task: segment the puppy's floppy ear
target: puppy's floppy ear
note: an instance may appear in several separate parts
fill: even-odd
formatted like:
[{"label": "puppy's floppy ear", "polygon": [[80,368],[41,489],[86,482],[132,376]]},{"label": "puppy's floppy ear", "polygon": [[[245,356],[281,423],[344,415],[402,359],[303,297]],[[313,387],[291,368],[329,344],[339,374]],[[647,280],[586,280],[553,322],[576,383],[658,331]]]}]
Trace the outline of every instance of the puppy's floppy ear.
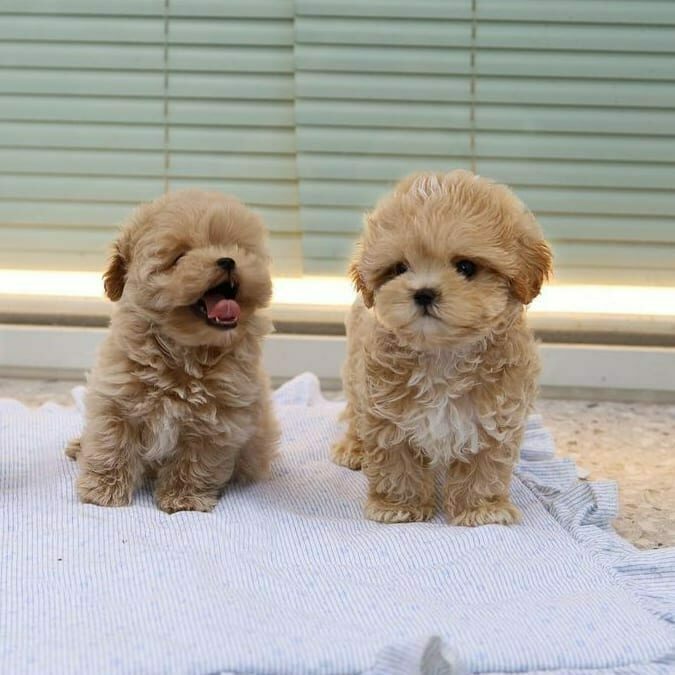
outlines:
[{"label": "puppy's floppy ear", "polygon": [[118,239],[113,245],[112,254],[107,268],[103,276],[105,294],[111,301],[118,301],[122,296],[127,274],[129,261],[130,247],[129,237],[127,232],[123,232]]},{"label": "puppy's floppy ear", "polygon": [[364,303],[367,308],[371,308],[374,303],[374,298],[373,291],[369,288],[364,279],[361,270],[363,250],[363,239],[357,244],[357,250],[349,266],[349,275],[358,293],[360,293]]},{"label": "puppy's floppy ear", "polygon": [[364,304],[367,308],[371,308],[374,303],[374,296],[372,290],[366,285],[358,266],[358,260],[354,260],[350,265],[349,270],[349,275],[357,291],[361,294]]},{"label": "puppy's floppy ear", "polygon": [[543,283],[551,275],[553,258],[551,250],[547,243],[542,239],[537,240],[528,238],[520,241],[519,257],[521,262],[521,267],[511,280],[511,286],[514,293],[520,302],[527,305],[539,295]]}]

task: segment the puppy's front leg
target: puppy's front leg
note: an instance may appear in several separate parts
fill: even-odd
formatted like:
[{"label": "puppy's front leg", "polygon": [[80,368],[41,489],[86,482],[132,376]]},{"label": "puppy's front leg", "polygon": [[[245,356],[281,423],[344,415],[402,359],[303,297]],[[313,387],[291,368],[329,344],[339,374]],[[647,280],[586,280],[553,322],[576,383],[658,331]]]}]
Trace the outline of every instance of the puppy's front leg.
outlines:
[{"label": "puppy's front leg", "polygon": [[428,462],[425,457],[411,450],[407,443],[403,442],[386,448],[375,448],[367,450],[363,470],[369,481],[369,493],[365,508],[365,516],[372,520],[387,523],[411,522],[428,520],[434,514],[434,483],[433,472],[428,466]]},{"label": "puppy's front leg", "polygon": [[512,525],[520,520],[520,512],[510,501],[509,490],[513,467],[517,453],[517,443],[515,449],[487,437],[483,439],[484,448],[476,454],[468,457],[466,461],[454,461],[449,468],[446,485],[445,509],[449,522],[454,525],[475,526],[490,524]]},{"label": "puppy's front leg", "polygon": [[78,445],[69,446],[80,466],[80,473],[77,479],[77,489],[81,502],[103,506],[125,506],[130,504],[134,490],[142,475],[142,467],[137,454],[138,433],[136,429],[116,416],[102,415],[89,422]]},{"label": "puppy's front leg", "polygon": [[217,503],[220,493],[232,476],[238,454],[237,450],[231,447],[215,446],[215,439],[182,438],[179,442],[179,448],[175,455],[158,469],[154,498],[159,508],[168,513],[188,510],[210,512]]}]

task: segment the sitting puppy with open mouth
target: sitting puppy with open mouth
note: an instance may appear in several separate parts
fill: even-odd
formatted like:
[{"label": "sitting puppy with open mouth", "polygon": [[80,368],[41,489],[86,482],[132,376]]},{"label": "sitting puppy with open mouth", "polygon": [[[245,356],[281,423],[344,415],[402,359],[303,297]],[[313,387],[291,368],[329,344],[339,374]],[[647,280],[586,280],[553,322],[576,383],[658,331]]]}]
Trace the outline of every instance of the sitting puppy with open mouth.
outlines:
[{"label": "sitting puppy with open mouth", "polygon": [[347,319],[348,355],[343,374],[347,403],[344,417],[348,422],[347,434],[332,450],[334,462],[354,469],[363,468],[370,486],[364,514],[371,519],[387,523],[428,520],[435,512],[435,475],[438,468],[444,470],[444,508],[449,522],[459,525],[506,524],[516,523],[520,515],[508,496],[512,470],[517,459],[526,419],[536,395],[539,366],[533,335],[526,324],[524,307],[534,299],[551,270],[551,252],[534,217],[507,188],[460,169],[447,174],[423,173],[406,178],[370,212],[350,272],[359,294]]},{"label": "sitting puppy with open mouth", "polygon": [[170,193],[138,208],[114,244],[114,254],[104,277],[105,293],[116,303],[110,327],[87,387],[85,425],[81,438],[71,442],[66,452],[79,463],[78,491],[81,501],[106,506],[127,506],[145,473],[155,477],[155,498],[159,508],[170,513],[184,510],[211,511],[229,480],[253,481],[266,476],[278,441],[278,428],[271,409],[268,380],[261,367],[261,344],[271,322],[257,311],[268,304],[272,290],[265,230],[261,220],[237,200],[214,193],[193,190]]}]

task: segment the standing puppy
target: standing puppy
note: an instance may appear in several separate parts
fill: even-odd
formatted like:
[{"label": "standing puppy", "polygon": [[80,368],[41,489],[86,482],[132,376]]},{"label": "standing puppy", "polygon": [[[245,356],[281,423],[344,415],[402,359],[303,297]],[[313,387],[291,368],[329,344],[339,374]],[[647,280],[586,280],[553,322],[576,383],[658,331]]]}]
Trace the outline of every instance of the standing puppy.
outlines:
[{"label": "standing puppy", "polygon": [[155,496],[158,506],[169,513],[184,510],[211,511],[229,479],[256,480],[267,473],[279,434],[270,407],[268,383],[261,366],[261,341],[271,326],[257,311],[269,303],[272,286],[262,221],[235,199],[199,191],[171,193],[138,208],[115,244],[114,254],[104,278],[106,295],[117,303],[109,331],[88,385],[85,428],[80,439],[71,443],[66,454],[79,459],[80,471],[77,486],[81,501],[106,506],[127,505],[145,472],[156,476]]},{"label": "standing puppy", "polygon": [[332,450],[336,463],[366,472],[369,484],[365,516],[381,522],[421,521],[430,518],[435,510],[434,469],[440,466],[445,473],[444,509],[450,522],[458,525],[511,524],[520,517],[509,497],[511,475],[523,434],[525,420],[535,398],[539,367],[533,335],[526,325],[524,307],[536,297],[551,268],[551,253],[533,216],[507,188],[461,170],[446,174],[424,173],[406,178],[370,212],[350,273],[360,294],[347,320],[348,356],[343,375],[348,402],[345,417],[349,424],[346,435]]}]

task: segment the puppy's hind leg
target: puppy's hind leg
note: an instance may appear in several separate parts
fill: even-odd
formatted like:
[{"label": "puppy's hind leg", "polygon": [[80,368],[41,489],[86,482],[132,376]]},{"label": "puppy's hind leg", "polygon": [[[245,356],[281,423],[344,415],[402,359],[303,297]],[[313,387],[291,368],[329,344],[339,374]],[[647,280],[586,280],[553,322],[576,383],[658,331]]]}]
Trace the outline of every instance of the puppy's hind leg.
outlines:
[{"label": "puppy's hind leg", "polygon": [[350,421],[347,431],[343,437],[332,446],[331,451],[331,458],[334,463],[354,470],[360,470],[363,464],[364,454],[362,441],[357,435],[354,422]]},{"label": "puppy's hind leg", "polygon": [[233,475],[232,480],[242,484],[250,483],[265,479],[269,476],[271,463],[276,455],[280,437],[280,431],[276,420],[270,411],[266,411],[253,436],[245,445],[238,456]]},{"label": "puppy's hind leg", "polygon": [[80,453],[81,449],[81,443],[80,438],[75,438],[68,442],[67,446],[64,450],[66,456],[70,459],[76,461]]}]

